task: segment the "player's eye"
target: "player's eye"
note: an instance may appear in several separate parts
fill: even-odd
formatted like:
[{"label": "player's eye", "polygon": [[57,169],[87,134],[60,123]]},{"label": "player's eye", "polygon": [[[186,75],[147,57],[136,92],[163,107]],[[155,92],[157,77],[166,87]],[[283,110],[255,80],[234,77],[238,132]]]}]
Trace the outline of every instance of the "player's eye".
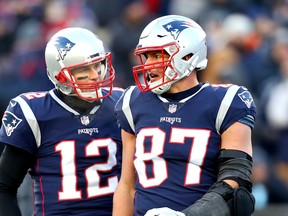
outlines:
[{"label": "player's eye", "polygon": [[157,59],[162,59],[162,55],[160,54],[156,54],[155,57]]},{"label": "player's eye", "polygon": [[76,79],[76,81],[81,81],[86,80],[90,77],[87,75],[85,76],[78,76]]}]

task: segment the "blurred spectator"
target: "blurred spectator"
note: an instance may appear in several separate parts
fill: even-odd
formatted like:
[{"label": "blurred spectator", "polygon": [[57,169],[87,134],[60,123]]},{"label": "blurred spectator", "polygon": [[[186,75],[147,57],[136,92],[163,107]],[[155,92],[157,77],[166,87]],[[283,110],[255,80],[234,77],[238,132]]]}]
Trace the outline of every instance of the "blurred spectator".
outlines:
[{"label": "blurred spectator", "polygon": [[277,23],[281,25],[281,26],[288,27],[288,4],[287,0],[275,0],[272,12],[273,20]]},{"label": "blurred spectator", "polygon": [[111,47],[113,55],[113,63],[116,69],[117,67],[116,83],[118,86],[127,87],[132,84],[134,84],[134,79],[132,73],[132,66],[135,65],[137,60],[133,53],[135,48],[138,43],[139,36],[142,30],[146,24],[150,21],[152,16],[149,12],[147,6],[144,1],[135,0],[137,1],[132,1],[125,5],[124,6],[121,17],[113,23],[111,25]]},{"label": "blurred spectator", "polygon": [[270,133],[274,131],[276,136],[270,148],[274,154],[272,155],[274,162],[271,172],[275,173],[275,180],[277,183],[269,185],[271,193],[271,202],[284,203],[288,202],[288,94],[287,96],[288,88],[288,65],[287,61],[288,57],[288,30],[285,28],[279,28],[275,33],[275,39],[272,51],[274,60],[278,67],[278,71],[273,78],[270,79],[269,84],[264,88],[261,104],[263,106],[264,118]]},{"label": "blurred spectator", "polygon": [[269,160],[267,156],[267,154],[261,147],[257,146],[253,146],[253,162],[252,179],[253,185],[252,192],[255,198],[255,209],[258,210],[263,209],[268,206],[269,200],[269,192],[267,187],[267,183],[269,176]]},{"label": "blurred spectator", "polygon": [[87,4],[93,11],[95,15],[96,21],[101,28],[106,28],[115,20],[119,18],[122,12],[121,8],[124,3],[131,0],[87,0]]},{"label": "blurred spectator", "polygon": [[257,27],[252,19],[246,15],[237,13],[232,13],[225,18],[220,26],[218,27],[216,37],[213,37],[213,32],[211,32],[212,36],[207,40],[213,44],[210,46],[209,61],[207,71],[203,72],[202,79],[204,81],[223,83],[232,83],[245,86],[249,89],[257,101],[257,89],[259,88],[259,84],[273,73],[268,65],[269,51],[266,47],[267,45],[262,33],[259,32]]},{"label": "blurred spectator", "polygon": [[[212,63],[216,62],[216,67],[209,62],[208,64],[208,73],[204,72],[203,75],[203,79],[213,83],[210,79],[215,77],[211,74],[216,73],[216,75],[220,79],[216,82],[223,83],[234,83],[239,85],[243,85],[249,88],[251,86],[249,83],[255,80],[251,77],[246,75],[250,69],[244,65],[247,61],[248,57],[247,55],[252,54],[253,50],[248,47],[248,40],[254,31],[254,24],[251,19],[247,16],[242,14],[231,14],[226,17],[221,24],[219,36],[222,40],[218,40],[213,43],[213,47],[211,47],[209,59],[212,58]],[[213,69],[209,69],[210,64]]]},{"label": "blurred spectator", "polygon": [[194,1],[188,0],[170,0],[170,3],[168,8],[169,14],[178,14],[189,17],[190,18],[196,21],[198,20],[200,16],[204,9],[208,6],[209,2],[208,0],[192,0]]},{"label": "blurred spectator", "polygon": [[148,10],[152,17],[153,16],[161,16],[168,15],[170,13],[169,9],[170,3],[171,5],[171,0],[143,0],[146,5]]}]

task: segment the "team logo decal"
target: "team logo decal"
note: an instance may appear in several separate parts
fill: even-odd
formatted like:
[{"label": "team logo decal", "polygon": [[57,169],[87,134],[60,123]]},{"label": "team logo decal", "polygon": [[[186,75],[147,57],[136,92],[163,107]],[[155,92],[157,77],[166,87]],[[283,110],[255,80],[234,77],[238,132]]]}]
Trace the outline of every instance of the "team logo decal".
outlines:
[{"label": "team logo decal", "polygon": [[253,99],[249,91],[245,91],[239,94],[238,95],[243,102],[245,103],[248,108],[250,108],[253,101]]},{"label": "team logo decal", "polygon": [[18,118],[17,116],[12,113],[8,111],[5,111],[2,119],[2,123],[4,126],[7,136],[11,136],[12,132],[16,129],[19,124],[21,123],[22,119]]},{"label": "team logo decal", "polygon": [[190,27],[194,27],[191,23],[184,21],[175,20],[175,21],[170,22],[162,26],[166,29],[166,31],[170,32],[170,33],[173,37],[176,40],[181,32],[185,29]]},{"label": "team logo decal", "polygon": [[176,112],[177,110],[177,105],[175,104],[169,104],[168,111],[168,112],[172,113],[171,114]]},{"label": "team logo decal", "polygon": [[63,61],[68,52],[72,49],[75,44],[75,43],[72,42],[68,39],[64,37],[62,37],[60,36],[55,39],[54,44],[57,49],[60,56]]}]

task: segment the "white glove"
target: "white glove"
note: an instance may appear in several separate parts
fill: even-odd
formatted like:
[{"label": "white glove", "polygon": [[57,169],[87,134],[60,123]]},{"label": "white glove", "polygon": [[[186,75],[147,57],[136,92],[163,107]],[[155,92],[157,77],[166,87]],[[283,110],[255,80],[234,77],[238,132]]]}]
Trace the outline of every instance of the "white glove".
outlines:
[{"label": "white glove", "polygon": [[161,208],[156,208],[148,210],[144,216],[185,216],[185,214],[181,212],[173,210],[167,207],[163,207]]}]

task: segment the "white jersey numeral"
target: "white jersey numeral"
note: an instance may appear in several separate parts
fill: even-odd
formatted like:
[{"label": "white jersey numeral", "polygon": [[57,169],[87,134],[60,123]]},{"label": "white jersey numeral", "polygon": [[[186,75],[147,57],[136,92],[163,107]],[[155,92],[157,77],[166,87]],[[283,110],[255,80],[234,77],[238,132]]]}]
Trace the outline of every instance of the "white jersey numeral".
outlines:
[{"label": "white jersey numeral", "polygon": [[[188,162],[186,165],[186,173],[184,185],[200,184],[201,166],[203,162],[206,155],[207,148],[208,142],[210,135],[210,131],[202,129],[194,129],[172,128],[171,131],[171,136],[167,138],[166,136],[166,132],[158,128],[151,128],[147,129],[142,129],[137,135],[136,146],[136,150],[134,164],[138,174],[140,183],[144,188],[158,186],[168,178],[167,161],[160,156],[164,153],[164,148],[165,140],[168,139],[170,144],[185,144],[185,138],[192,138],[192,142],[189,154]],[[153,166],[153,174],[151,178],[147,176],[146,168],[146,164],[152,162]],[[145,151],[144,147],[144,143],[146,138],[151,139],[151,146],[149,152]]]},{"label": "white jersey numeral", "polygon": [[[96,163],[88,167],[85,171],[85,176],[87,184],[87,194],[88,198],[100,196],[113,193],[117,187],[118,181],[118,176],[112,176],[109,178],[106,186],[100,186],[101,179],[100,178],[99,172],[106,172],[111,170],[117,164],[116,155],[117,149],[117,145],[112,139],[108,138],[109,139],[100,139],[94,140],[87,144],[85,150],[85,157],[96,157],[100,155],[100,148],[107,148],[108,158],[106,162],[100,163]],[[62,141],[56,145],[55,150],[60,152],[61,158],[62,187],[62,191],[59,191],[58,194],[59,200],[82,199],[82,195],[81,190],[78,190],[77,183],[78,179],[77,175],[76,162],[76,145],[75,141]]]}]

